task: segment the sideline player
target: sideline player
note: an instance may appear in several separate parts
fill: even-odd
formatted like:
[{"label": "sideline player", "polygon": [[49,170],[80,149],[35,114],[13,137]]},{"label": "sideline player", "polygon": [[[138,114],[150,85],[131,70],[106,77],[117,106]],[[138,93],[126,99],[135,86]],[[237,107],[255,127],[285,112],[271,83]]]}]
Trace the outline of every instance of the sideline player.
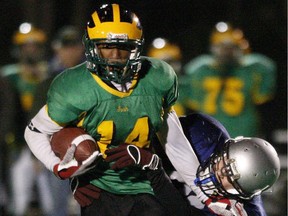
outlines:
[{"label": "sideline player", "polygon": [[274,97],[276,81],[276,64],[271,60],[267,56],[263,62],[263,56],[247,53],[248,45],[247,40],[245,39],[241,30],[233,27],[228,23],[222,22],[216,24],[215,29],[211,32],[210,43],[210,54],[201,55],[193,59],[184,66],[186,85],[181,89],[184,96],[182,101],[188,109],[205,113],[215,118],[221,122],[229,132],[233,138],[239,135],[251,137],[263,137],[263,130],[261,122],[261,114],[259,108]]},{"label": "sideline player", "polygon": [[18,29],[13,35],[12,39],[13,45],[13,56],[17,61],[11,64],[5,65],[1,68],[1,73],[17,93],[17,99],[14,104],[16,111],[16,117],[13,121],[14,128],[9,133],[8,145],[11,191],[11,200],[10,205],[11,214],[16,215],[23,215],[29,211],[29,207],[33,200],[33,190],[34,190],[40,206],[43,214],[47,215],[51,214],[53,207],[52,197],[48,185],[49,180],[47,176],[49,172],[45,168],[38,160],[35,160],[25,142],[23,135],[33,104],[37,86],[48,76],[47,53],[47,35],[43,30],[36,27],[30,23],[25,22],[20,25]]}]

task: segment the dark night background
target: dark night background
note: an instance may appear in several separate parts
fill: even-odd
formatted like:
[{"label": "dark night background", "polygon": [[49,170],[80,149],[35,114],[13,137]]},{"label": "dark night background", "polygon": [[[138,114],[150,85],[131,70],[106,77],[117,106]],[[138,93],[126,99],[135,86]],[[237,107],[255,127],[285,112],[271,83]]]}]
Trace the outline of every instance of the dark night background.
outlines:
[{"label": "dark night background", "polygon": [[[213,0],[141,0],[128,0],[124,1],[112,1],[114,2],[123,3],[137,13],[143,25],[146,44],[146,48],[154,38],[160,36],[165,37],[178,44],[181,48],[183,52],[183,62],[184,64],[198,55],[208,51],[208,43],[209,33],[216,23],[220,21],[229,21],[235,26],[241,28],[250,42],[253,51],[262,53],[276,61],[278,69],[278,76],[277,95],[275,101],[271,106],[271,110],[266,117],[269,123],[267,127],[272,127],[268,131],[279,128],[287,128],[286,118],[287,90],[287,2],[283,0]],[[41,0],[15,0],[17,1],[2,0],[0,3],[1,16],[0,21],[0,66],[13,61],[9,53],[11,46],[11,37],[21,22],[28,21],[45,30],[49,37],[53,37],[54,33],[63,25],[72,24],[84,29],[88,15],[92,12],[94,7],[105,1],[79,0],[51,0],[47,1]]]},{"label": "dark night background", "polygon": [[[135,12],[141,20],[144,30],[146,48],[155,37],[165,37],[178,44],[181,48],[183,52],[183,65],[191,59],[201,54],[208,52],[208,39],[211,30],[218,21],[230,21],[234,26],[242,29],[251,46],[252,50],[266,55],[272,59],[277,63],[278,71],[278,75],[277,92],[275,100],[262,110],[265,116],[267,136],[274,142],[274,132],[280,129],[284,131],[284,142],[275,143],[281,154],[286,154],[287,133],[287,1],[283,0],[164,0],[128,0],[124,1],[114,1],[112,2],[122,3],[127,6]],[[50,39],[57,30],[64,25],[72,24],[84,29],[87,18],[93,10],[94,7],[105,1],[79,0],[6,0],[1,0],[0,5],[0,12],[1,16],[0,21],[0,66],[15,61],[10,55],[11,39],[14,31],[16,31],[20,23],[28,21],[45,30]]]}]

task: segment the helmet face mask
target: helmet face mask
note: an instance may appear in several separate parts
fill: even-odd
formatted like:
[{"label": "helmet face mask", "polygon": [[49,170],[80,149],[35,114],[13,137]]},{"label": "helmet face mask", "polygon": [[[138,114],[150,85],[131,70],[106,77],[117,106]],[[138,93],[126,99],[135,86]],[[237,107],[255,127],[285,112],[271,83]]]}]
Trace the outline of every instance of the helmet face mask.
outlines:
[{"label": "helmet face mask", "polygon": [[[121,84],[132,81],[141,67],[140,56],[143,44],[142,32],[142,28],[136,15],[116,4],[105,5],[93,13],[87,25],[87,30],[84,36],[84,41],[86,52],[85,52],[87,60],[87,67],[90,71],[95,73],[102,79],[106,81],[112,81]],[[104,58],[101,54],[101,48],[106,49],[116,49],[128,51],[127,61]]]},{"label": "helmet face mask", "polygon": [[238,137],[236,138],[227,140],[222,150],[211,156],[209,161],[205,165],[198,168],[196,181],[195,182],[207,196],[219,195],[235,199],[239,198],[244,199],[250,199],[254,196],[260,194],[272,186],[276,181],[280,173],[280,162],[276,151],[268,142],[259,138],[250,138]]},{"label": "helmet face mask", "polygon": [[224,44],[226,43],[222,43],[222,44],[213,45],[211,48],[212,53],[215,57],[220,65],[225,66],[227,67],[232,66],[239,64],[240,59],[243,55],[243,51],[236,45],[231,43]]},{"label": "helmet face mask", "polygon": [[235,179],[235,177],[231,171],[230,163],[226,156],[226,153],[222,154],[213,154],[208,162],[203,166],[198,167],[196,183],[207,196],[215,198],[218,195],[236,199],[239,197],[239,191],[235,190],[234,186],[231,181],[231,179]]}]

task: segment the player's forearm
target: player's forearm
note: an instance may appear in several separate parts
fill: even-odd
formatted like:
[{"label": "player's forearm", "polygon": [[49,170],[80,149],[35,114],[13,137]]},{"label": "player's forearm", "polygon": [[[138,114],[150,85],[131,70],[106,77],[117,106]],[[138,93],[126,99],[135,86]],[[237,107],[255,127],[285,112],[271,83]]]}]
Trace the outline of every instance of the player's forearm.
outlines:
[{"label": "player's forearm", "polygon": [[49,136],[44,134],[35,132],[33,131],[27,126],[25,132],[25,139],[30,149],[37,159],[39,159],[49,170],[53,171],[53,168],[55,164],[59,163],[60,159],[55,156],[51,149],[49,140]]},{"label": "player's forearm", "polygon": [[37,159],[38,158],[49,170],[53,171],[53,169],[54,165],[60,162],[60,160],[53,152],[51,148],[50,141],[50,137],[53,133],[53,132],[57,131],[61,129],[61,127],[55,124],[48,116],[44,108],[42,108],[36,116],[31,120],[30,124],[26,127],[24,136],[27,143],[30,149]]},{"label": "player's forearm", "polygon": [[159,201],[165,208],[168,213],[169,211],[169,215],[192,215],[190,212],[190,207],[181,194],[175,187],[163,169],[163,168],[160,162],[160,167],[156,170],[151,170],[147,172],[147,176],[150,182],[156,197]]},{"label": "player's forearm", "polygon": [[196,173],[199,165],[198,159],[194,151],[189,142],[184,134],[182,127],[177,115],[176,115],[175,111],[169,111],[164,118],[164,126],[158,134],[159,139],[164,148],[167,155],[169,159],[186,184],[192,189],[197,196],[200,201],[204,201],[208,199],[201,190],[200,188],[195,185],[194,181],[196,177]]}]

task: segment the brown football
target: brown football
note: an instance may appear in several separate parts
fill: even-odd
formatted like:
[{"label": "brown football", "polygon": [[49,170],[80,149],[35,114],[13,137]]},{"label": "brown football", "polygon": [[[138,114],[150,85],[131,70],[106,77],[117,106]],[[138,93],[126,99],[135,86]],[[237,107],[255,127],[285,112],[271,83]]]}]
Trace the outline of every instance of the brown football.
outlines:
[{"label": "brown football", "polygon": [[59,132],[54,133],[50,141],[52,150],[55,154],[58,157],[62,160],[68,148],[74,143],[77,147],[74,156],[76,160],[80,163],[81,163],[94,153],[93,152],[98,150],[98,147],[94,140],[84,129],[76,127],[69,127],[61,129]]}]

